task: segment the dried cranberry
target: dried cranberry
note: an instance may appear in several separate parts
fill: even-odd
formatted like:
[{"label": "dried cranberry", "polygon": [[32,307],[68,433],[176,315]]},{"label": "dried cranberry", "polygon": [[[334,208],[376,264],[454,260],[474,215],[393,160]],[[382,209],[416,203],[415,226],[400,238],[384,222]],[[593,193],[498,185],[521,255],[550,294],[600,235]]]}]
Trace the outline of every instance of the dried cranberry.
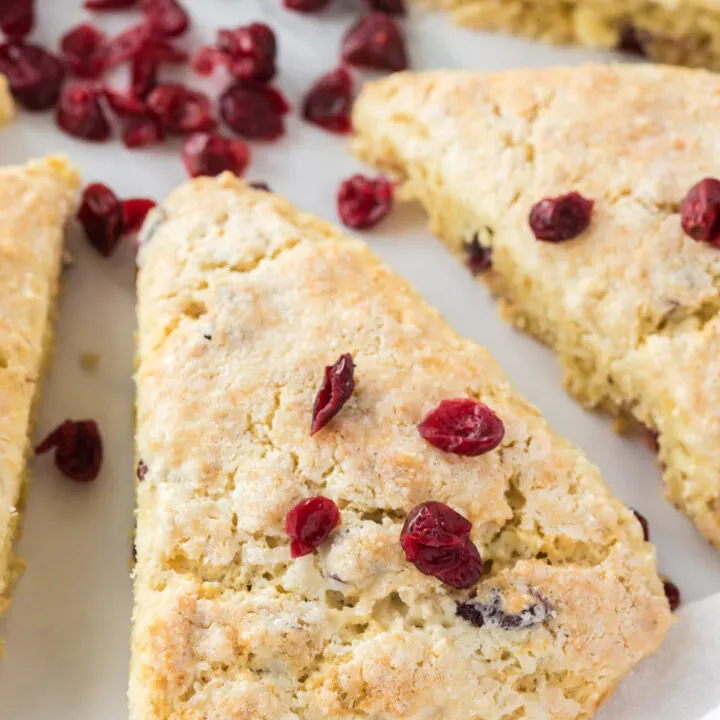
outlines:
[{"label": "dried cranberry", "polygon": [[67,477],[78,482],[90,482],[97,478],[102,464],[103,452],[102,442],[97,424],[94,420],[73,421],[66,420],[44,439],[35,449],[36,455],[44,454],[55,447],[54,461],[57,468]]},{"label": "dried cranberry", "polygon": [[275,35],[270,27],[262,23],[254,23],[247,26],[239,27],[233,30],[219,30],[217,37],[217,50],[226,57],[230,72],[240,81],[255,81],[263,83],[269,82],[276,74],[277,45]]},{"label": "dried cranberry", "polygon": [[250,153],[248,146],[242,141],[238,139],[228,139],[218,135],[206,133],[196,133],[186,139],[183,150],[183,160],[190,177],[205,176],[216,176],[227,170],[238,176],[242,175],[249,163]]},{"label": "dried cranberry", "polygon": [[351,354],[347,353],[342,355],[332,366],[326,366],[324,380],[315,400],[312,416],[311,429],[311,436],[323,428],[341,409],[351,396],[355,388],[354,377],[354,362]]},{"label": "dried cranberry", "polygon": [[76,84],[63,86],[56,112],[56,121],[60,128],[71,135],[86,140],[99,142],[107,140],[111,134],[111,129],[100,102],[101,91],[88,85]]},{"label": "dried cranberry", "polygon": [[142,115],[147,114],[147,109],[142,101],[135,96],[123,93],[106,87],[104,90],[104,94],[109,106],[120,117]]},{"label": "dried cranberry", "polygon": [[210,99],[203,93],[191,90],[180,84],[160,84],[146,97],[146,103],[150,112],[158,121],[164,130],[173,133],[182,134],[212,130],[215,126]]},{"label": "dried cranberry", "polygon": [[469,243],[465,243],[464,248],[466,256],[466,264],[473,275],[477,275],[491,268],[492,266],[492,247],[481,245],[477,234]]},{"label": "dried cranberry", "polygon": [[484,454],[497,447],[504,437],[504,425],[495,413],[485,404],[470,399],[453,399],[442,401],[435,409],[428,413],[418,427],[419,434],[433,446],[447,452],[465,456],[476,456]]},{"label": "dried cranberry", "polygon": [[149,146],[163,142],[164,138],[164,132],[160,125],[154,118],[144,115],[128,117],[124,124],[122,134],[123,142],[126,147],[130,149]]},{"label": "dried cranberry", "polygon": [[199,49],[192,59],[191,64],[194,71],[202,75],[211,75],[217,65],[225,64],[225,55],[214,47],[208,46],[204,46]]},{"label": "dried cranberry", "polygon": [[109,70],[134,57],[145,48],[152,36],[152,28],[146,23],[140,23],[129,28],[123,31],[109,40],[107,44],[106,53],[106,68]]},{"label": "dried cranberry", "polygon": [[529,224],[536,238],[543,241],[554,242],[565,241],[576,237],[589,227],[594,201],[585,198],[576,191],[565,195],[554,198],[546,198],[535,204],[531,210],[529,218]]},{"label": "dried cranberry", "polygon": [[720,180],[713,178],[705,178],[690,189],[680,204],[681,225],[686,234],[695,240],[708,243],[716,247],[720,247]]},{"label": "dried cranberry", "polygon": [[21,40],[29,34],[33,28],[35,23],[34,6],[34,0],[3,0],[0,3],[0,30],[9,38],[16,40]]},{"label": "dried cranberry", "polygon": [[60,45],[61,52],[72,73],[79,77],[86,78],[97,78],[103,73],[105,65],[105,47],[106,39],[104,34],[91,25],[87,24],[81,24],[69,31],[61,38]]},{"label": "dried cranberry", "polygon": [[286,530],[291,540],[290,550],[292,558],[297,558],[311,553],[325,541],[330,534],[341,522],[340,511],[333,500],[320,496],[299,501],[288,513],[286,517]]},{"label": "dried cranberry", "polygon": [[663,585],[665,594],[672,612],[675,612],[679,607],[681,603],[681,593],[679,589],[675,584],[668,580],[664,580]]},{"label": "dried cranberry", "polygon": [[156,202],[150,199],[144,198],[132,198],[121,201],[122,219],[122,223],[123,233],[135,233],[140,229],[148,213],[156,206]]},{"label": "dried cranberry", "polygon": [[332,132],[344,134],[351,130],[350,110],[352,105],[353,92],[351,75],[346,69],[341,67],[322,76],[314,83],[305,97],[303,104],[303,116],[306,120]]},{"label": "dried cranberry", "polygon": [[632,511],[642,528],[643,532],[643,536],[645,541],[649,541],[650,536],[649,529],[649,524],[647,520],[638,510],[632,509]]},{"label": "dried cranberry", "polygon": [[535,601],[530,603],[527,607],[516,613],[506,613],[503,607],[502,597],[498,591],[494,591],[489,601],[483,602],[476,602],[458,603],[456,614],[477,627],[488,625],[499,627],[505,630],[530,628],[547,622],[554,614],[554,610],[549,601],[536,591],[531,590],[530,593]]},{"label": "dried cranberry", "polygon": [[190,22],[188,14],[177,0],[141,0],[141,7],[145,14],[147,19],[153,30],[155,32],[168,37],[174,37],[182,34],[188,29]]},{"label": "dried cranberry", "polygon": [[140,460],[138,463],[136,473],[137,480],[140,482],[144,481],[148,469],[147,466],[143,460]]},{"label": "dried cranberry", "polygon": [[64,66],[58,58],[38,46],[19,43],[7,43],[0,46],[0,72],[7,77],[12,94],[19,103],[28,110],[39,111],[54,107],[58,100],[65,75]]},{"label": "dried cranberry", "polygon": [[331,0],[283,0],[283,5],[288,9],[303,12],[314,12],[325,8],[330,4]]},{"label": "dried cranberry", "polygon": [[84,230],[88,240],[103,256],[108,257],[113,253],[119,242],[124,231],[122,206],[116,195],[106,185],[95,183],[88,186],[83,193],[81,206],[78,213],[78,219]]},{"label": "dried cranberry", "polygon": [[404,37],[400,28],[394,20],[384,13],[375,12],[361,18],[349,28],[342,41],[342,57],[346,62],[357,66],[381,70],[396,71],[407,69],[408,63]]},{"label": "dried cranberry", "polygon": [[106,11],[127,9],[133,7],[137,4],[138,0],[85,0],[84,5],[85,9],[96,11]]},{"label": "dried cranberry", "polygon": [[145,51],[141,51],[132,58],[131,65],[131,77],[130,86],[132,95],[138,98],[144,99],[157,85],[158,64],[150,53]]},{"label": "dried cranberry", "polygon": [[457,588],[469,587],[477,582],[483,571],[483,564],[477,549],[469,538],[472,525],[468,520],[448,506],[439,502],[431,501],[422,504],[413,509],[407,519],[401,532],[401,544],[407,560],[415,565],[421,573],[438,577],[442,582]]},{"label": "dried cranberry", "polygon": [[622,27],[617,45],[617,49],[623,52],[641,57],[648,57],[645,46],[647,33],[639,30],[633,25],[629,24]]},{"label": "dried cranberry", "polygon": [[401,16],[406,14],[406,9],[404,0],[366,0],[366,3],[371,11],[384,13],[391,15],[399,15]]},{"label": "dried cranberry", "polygon": [[372,179],[357,174],[344,181],[340,186],[337,198],[338,213],[342,222],[348,227],[355,229],[367,229],[371,228],[381,221],[388,213],[392,207],[393,191],[393,186],[387,179],[380,177]]},{"label": "dried cranberry", "polygon": [[232,84],[222,95],[220,99],[220,112],[223,119],[232,130],[242,136],[253,139],[270,141],[278,138],[284,134],[284,123],[283,116],[289,111],[289,106],[283,96],[277,91],[271,88],[262,86],[244,86],[240,84]]}]

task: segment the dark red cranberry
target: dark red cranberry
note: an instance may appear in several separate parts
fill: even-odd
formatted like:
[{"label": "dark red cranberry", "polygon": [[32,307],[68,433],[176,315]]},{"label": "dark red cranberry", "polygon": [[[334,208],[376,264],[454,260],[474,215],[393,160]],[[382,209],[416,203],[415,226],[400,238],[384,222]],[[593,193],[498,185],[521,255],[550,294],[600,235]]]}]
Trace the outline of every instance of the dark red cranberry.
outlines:
[{"label": "dark red cranberry", "polygon": [[468,520],[448,506],[442,503],[431,501],[422,504],[413,509],[407,519],[402,530],[400,540],[407,560],[415,565],[421,573],[439,578],[444,583],[457,588],[465,588],[474,585],[481,576],[483,569],[482,561],[476,547],[469,538],[472,525]]},{"label": "dark red cranberry", "polygon": [[60,45],[61,53],[72,73],[81,78],[97,78],[104,72],[105,64],[105,47],[106,39],[104,33],[89,24],[81,24],[70,30],[61,38]]},{"label": "dark red cranberry", "polygon": [[352,25],[343,38],[342,47],[342,57],[345,62],[357,66],[380,70],[397,71],[407,69],[408,65],[407,54],[404,37],[400,28],[394,20],[386,14],[375,12],[361,18]]},{"label": "dark red cranberry", "polygon": [[328,6],[332,0],[283,0],[284,7],[291,10],[308,13],[321,10]]},{"label": "dark red cranberry", "polygon": [[477,234],[469,243],[465,243],[464,248],[466,256],[466,264],[473,275],[477,275],[488,270],[492,267],[492,247],[481,245]]},{"label": "dark red cranberry", "polygon": [[137,480],[140,482],[144,481],[148,469],[147,466],[143,460],[140,460],[138,463],[136,473]]},{"label": "dark red cranberry", "polygon": [[332,132],[344,134],[351,130],[350,110],[352,106],[353,92],[351,75],[346,69],[341,67],[322,76],[313,84],[304,99],[302,112],[305,119],[310,122]]},{"label": "dark red cranberry", "polygon": [[338,413],[351,396],[355,388],[354,377],[354,362],[351,354],[347,353],[342,355],[332,366],[326,366],[323,383],[316,397],[312,414],[311,435],[319,431]]},{"label": "dark red cranberry", "polygon": [[148,213],[156,206],[156,202],[150,199],[144,198],[132,198],[121,201],[122,221],[123,233],[135,233],[140,229]]},{"label": "dark red cranberry", "polygon": [[132,58],[131,63],[131,75],[130,86],[131,94],[137,98],[145,99],[147,96],[157,85],[158,64],[152,54],[146,51],[141,51]]},{"label": "dark red cranberry", "polygon": [[66,420],[44,439],[35,449],[36,454],[41,455],[54,448],[55,452],[54,459],[56,467],[67,477],[78,482],[90,482],[97,478],[102,464],[103,452],[102,442],[97,423],[92,420],[74,421]]},{"label": "dark red cranberry", "polygon": [[260,181],[256,181],[254,182],[250,182],[249,185],[252,188],[259,191],[271,193],[272,191],[270,187],[267,183]]},{"label": "dark red cranberry", "polygon": [[397,15],[401,16],[406,14],[406,9],[404,0],[366,0],[366,3],[370,11],[384,13],[390,15]]},{"label": "dark red cranberry", "polygon": [[158,144],[164,141],[164,133],[162,128],[158,122],[154,118],[144,115],[128,117],[124,123],[122,134],[123,143],[127,148],[131,149]]},{"label": "dark red cranberry", "polygon": [[97,249],[103,256],[108,257],[114,252],[124,231],[122,206],[116,195],[106,185],[95,183],[88,186],[83,193],[81,205],[78,214],[78,218],[91,245]]},{"label": "dark red cranberry", "polygon": [[629,24],[621,27],[620,36],[616,48],[623,52],[641,57],[648,57],[645,46],[647,33],[638,30],[634,25]]},{"label": "dark red cranberry", "polygon": [[643,536],[645,541],[649,541],[650,536],[649,529],[649,525],[647,520],[638,510],[632,509],[633,514],[634,514],[641,526],[643,531]]},{"label": "dark red cranberry", "polygon": [[146,23],[141,23],[128,28],[109,40],[106,49],[106,57],[105,62],[108,71],[134,57],[146,47],[152,36],[152,28]]},{"label": "dark red cranberry", "polygon": [[716,247],[720,247],[720,180],[713,178],[705,178],[691,188],[680,204],[681,225],[686,234],[695,240],[708,243]]},{"label": "dark red cranberry", "polygon": [[169,64],[182,65],[187,63],[189,59],[189,54],[185,51],[177,47],[167,38],[152,37],[145,48],[140,54],[148,53],[157,64]]},{"label": "dark red cranberry", "polygon": [[100,142],[105,141],[111,136],[111,129],[100,102],[102,91],[87,85],[76,84],[63,86],[56,112],[56,121],[59,127],[72,136],[91,141]]},{"label": "dark red cranberry", "polygon": [[18,43],[7,43],[0,46],[0,72],[7,77],[12,94],[19,103],[28,110],[39,111],[53,108],[58,100],[65,75],[63,63],[56,57],[40,47]]},{"label": "dark red cranberry", "polygon": [[504,438],[504,424],[486,404],[469,399],[452,399],[442,401],[435,409],[428,413],[418,427],[419,434],[433,446],[447,452],[465,456],[476,456],[484,454],[496,448]]},{"label": "dark red cranberry", "polygon": [[585,198],[576,191],[565,195],[554,198],[546,198],[535,204],[531,210],[529,218],[529,224],[536,238],[543,241],[556,242],[568,240],[578,236],[589,226],[594,202]]},{"label": "dark red cranberry", "polygon": [[136,6],[139,0],[85,0],[84,5],[85,9],[95,11],[107,11],[127,9]]},{"label": "dark red cranberry", "polygon": [[212,130],[215,126],[210,99],[202,92],[191,90],[180,84],[163,84],[158,86],[146,97],[146,103],[149,111],[158,121],[164,130],[171,133],[183,134],[208,131]]},{"label": "dark red cranberry", "polygon": [[299,501],[288,513],[286,517],[286,530],[291,540],[290,550],[292,558],[296,558],[309,554],[321,545],[341,522],[341,514],[336,504],[330,499],[320,496]]},{"label": "dark red cranberry", "polygon": [[210,46],[205,46],[200,48],[192,58],[191,65],[194,71],[201,75],[207,76],[212,74],[215,69],[218,65],[225,64],[226,60],[225,56],[217,48]]},{"label": "dark red cranberry", "polygon": [[550,603],[538,592],[531,589],[531,595],[536,599],[525,608],[515,613],[507,613],[504,608],[502,598],[498,591],[493,591],[490,601],[458,603],[456,614],[477,627],[482,627],[487,624],[499,627],[505,630],[521,629],[530,628],[544,623],[554,616],[554,610]]},{"label": "dark red cranberry", "polygon": [[141,0],[140,6],[154,32],[169,37],[174,37],[182,34],[188,29],[190,22],[187,12],[177,0]]},{"label": "dark red cranberry", "polygon": [[393,186],[387,179],[380,177],[372,179],[357,174],[344,181],[340,186],[337,198],[338,213],[343,224],[354,229],[369,229],[379,223],[388,213],[392,207],[393,191]]},{"label": "dark red cranberry", "polygon": [[144,103],[135,96],[118,91],[106,87],[104,90],[105,97],[110,108],[120,117],[143,115],[148,113]]},{"label": "dark red cranberry", "polygon": [[222,95],[220,99],[220,112],[223,119],[231,129],[240,135],[251,139],[271,141],[276,139],[283,135],[285,130],[283,116],[289,111],[289,105],[279,92],[271,88],[263,86],[246,87],[240,84],[232,84]]},{"label": "dark red cranberry", "polygon": [[681,603],[681,593],[679,589],[675,584],[666,579],[663,583],[664,591],[670,607],[671,611],[674,612],[678,609]]},{"label": "dark red cranberry", "polygon": [[270,27],[262,23],[254,23],[247,26],[239,27],[233,30],[222,29],[218,31],[216,48],[225,56],[230,72],[240,81],[252,81],[264,83],[269,82],[276,74],[277,45],[275,35]]},{"label": "dark red cranberry", "polygon": [[33,29],[35,23],[34,4],[34,0],[2,0],[0,3],[0,30],[9,38],[13,40],[21,40],[27,36]]},{"label": "dark red cranberry", "polygon": [[240,139],[228,139],[219,135],[207,133],[196,133],[186,139],[183,149],[183,160],[190,177],[205,176],[216,176],[228,170],[238,176],[242,175],[249,163],[250,153],[248,146]]}]

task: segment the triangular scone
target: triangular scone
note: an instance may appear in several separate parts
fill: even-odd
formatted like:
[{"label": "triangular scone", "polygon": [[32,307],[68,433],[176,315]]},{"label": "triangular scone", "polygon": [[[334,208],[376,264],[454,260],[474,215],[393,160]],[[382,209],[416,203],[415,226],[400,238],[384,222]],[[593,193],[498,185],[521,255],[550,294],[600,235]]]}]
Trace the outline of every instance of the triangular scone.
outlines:
[{"label": "triangular scone", "polygon": [[645,0],[638,2],[627,0],[565,0],[553,2],[546,0],[416,0],[416,4],[430,5],[448,10],[456,22],[477,28],[514,33],[553,43],[577,43],[590,48],[617,49],[644,56],[657,62],[720,69],[720,2],[716,0]]},{"label": "triangular scone", "polygon": [[65,222],[74,209],[79,177],[63,158],[49,158],[24,165],[0,168],[0,613],[4,610],[18,571],[18,564],[11,551],[20,518],[19,510],[26,478],[26,459],[31,450],[31,436],[34,405],[37,399],[39,382],[52,344],[52,322],[60,271]]},{"label": "triangular scone", "polygon": [[[656,649],[671,621],[652,550],[632,512],[612,496],[584,455],[554,434],[536,410],[516,393],[487,351],[459,337],[407,284],[360,243],[276,197],[227,176],[189,182],[146,220],[139,257],[139,335],[137,387],[138,511],[136,589],[130,695],[132,720],[418,719],[587,718],[633,665]],[[453,590],[406,561],[398,539],[409,510],[429,499],[447,503],[473,522],[472,537],[488,567],[474,590]],[[441,452],[420,437],[416,424],[444,398],[478,398],[494,409],[506,426],[501,446],[476,458]],[[291,560],[285,515],[301,498],[327,495],[342,509],[342,524],[315,553]],[[311,413],[324,368],[350,352],[355,362],[355,392],[329,425],[310,436]],[[457,614],[460,601],[485,609],[486,624],[479,628]]]},{"label": "triangular scone", "polygon": [[[720,544],[720,249],[690,239],[681,228],[678,206],[690,188],[703,178],[720,174],[720,154],[714,117],[720,113],[720,75],[660,66],[618,66],[514,71],[490,75],[466,73],[404,74],[367,86],[354,107],[358,153],[368,161],[403,178],[406,195],[420,199],[430,214],[433,228],[456,254],[463,255],[475,240],[492,248],[492,270],[480,275],[501,298],[505,314],[519,327],[539,337],[558,352],[568,389],[585,404],[631,414],[658,434],[668,498],[685,512],[712,543]],[[574,191],[595,201],[591,226],[579,238],[552,244],[536,240],[527,222],[531,207],[540,200]]]}]

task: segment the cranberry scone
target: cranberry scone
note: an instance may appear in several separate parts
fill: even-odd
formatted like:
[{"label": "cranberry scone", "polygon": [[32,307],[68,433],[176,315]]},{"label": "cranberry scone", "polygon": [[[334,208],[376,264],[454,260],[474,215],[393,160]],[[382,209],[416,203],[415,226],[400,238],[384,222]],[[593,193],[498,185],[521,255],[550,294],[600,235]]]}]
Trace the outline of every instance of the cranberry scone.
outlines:
[{"label": "cranberry scone", "polygon": [[145,222],[138,262],[137,474],[138,514],[133,653],[129,694],[132,720],[291,720],[390,719],[498,720],[511,717],[589,718],[628,670],[657,647],[672,621],[652,551],[634,514],[613,497],[586,456],[553,433],[539,413],[516,393],[487,351],[462,338],[397,275],[358,242],[274,196],[227,175],[196,180],[175,191]]},{"label": "cranberry scone", "polygon": [[419,199],[428,210],[433,228],[455,254],[464,259],[501,299],[501,308],[510,320],[554,348],[562,365],[567,388],[587,406],[601,407],[619,415],[631,415],[657,434],[668,498],[693,520],[705,537],[720,548],[720,238],[720,182],[707,177],[720,172],[720,148],[715,141],[714,118],[720,107],[720,77],[704,71],[646,65],[513,71],[496,74],[446,73],[396,76],[366,87],[355,107],[356,146],[361,157],[401,178],[406,196]]},{"label": "cranberry scone", "polygon": [[456,22],[476,28],[514,33],[553,43],[575,43],[595,49],[614,49],[632,53],[663,63],[720,69],[720,1],[714,0],[417,0],[418,4],[425,4],[448,10]]},{"label": "cranberry scone", "polygon": [[27,460],[31,450],[33,410],[38,397],[38,385],[52,345],[52,321],[60,272],[65,222],[74,210],[79,177],[63,158],[51,157],[21,166],[0,167],[0,613],[7,607],[10,592],[20,569],[20,563],[13,553],[13,544],[19,525],[23,492],[27,475]]}]

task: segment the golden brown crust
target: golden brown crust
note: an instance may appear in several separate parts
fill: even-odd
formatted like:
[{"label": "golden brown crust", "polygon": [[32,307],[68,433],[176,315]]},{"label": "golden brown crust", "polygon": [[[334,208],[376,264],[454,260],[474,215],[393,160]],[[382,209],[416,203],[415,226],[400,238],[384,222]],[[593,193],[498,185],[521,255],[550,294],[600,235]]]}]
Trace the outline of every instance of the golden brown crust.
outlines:
[{"label": "golden brown crust", "polygon": [[[170,720],[398,718],[496,719],[523,712],[554,719],[587,717],[629,668],[656,648],[671,621],[652,553],[631,513],[609,494],[597,471],[582,454],[554,435],[535,409],[518,396],[487,352],[459,336],[401,279],[360,244],[268,193],[256,192],[229,176],[194,181],[176,191],[146,223],[140,255],[137,452],[148,470],[138,487],[138,553],[130,697],[132,720]],[[470,599],[469,591],[455,591],[405,562],[398,540],[404,517],[415,505],[430,498],[451,504],[473,522],[473,539],[493,568],[477,587],[477,600],[498,596],[510,613],[535,592],[547,602],[543,621],[510,630],[490,621],[479,629],[457,615],[457,602]],[[481,398],[502,416],[507,435],[497,450],[475,459],[441,453],[421,439],[415,425],[440,399],[459,396]],[[317,553],[292,561],[284,528],[285,514],[300,498],[320,494],[333,498],[342,508],[342,525]],[[323,367],[350,351],[356,362],[356,391],[338,416],[313,438],[308,434],[312,407]]]}]

